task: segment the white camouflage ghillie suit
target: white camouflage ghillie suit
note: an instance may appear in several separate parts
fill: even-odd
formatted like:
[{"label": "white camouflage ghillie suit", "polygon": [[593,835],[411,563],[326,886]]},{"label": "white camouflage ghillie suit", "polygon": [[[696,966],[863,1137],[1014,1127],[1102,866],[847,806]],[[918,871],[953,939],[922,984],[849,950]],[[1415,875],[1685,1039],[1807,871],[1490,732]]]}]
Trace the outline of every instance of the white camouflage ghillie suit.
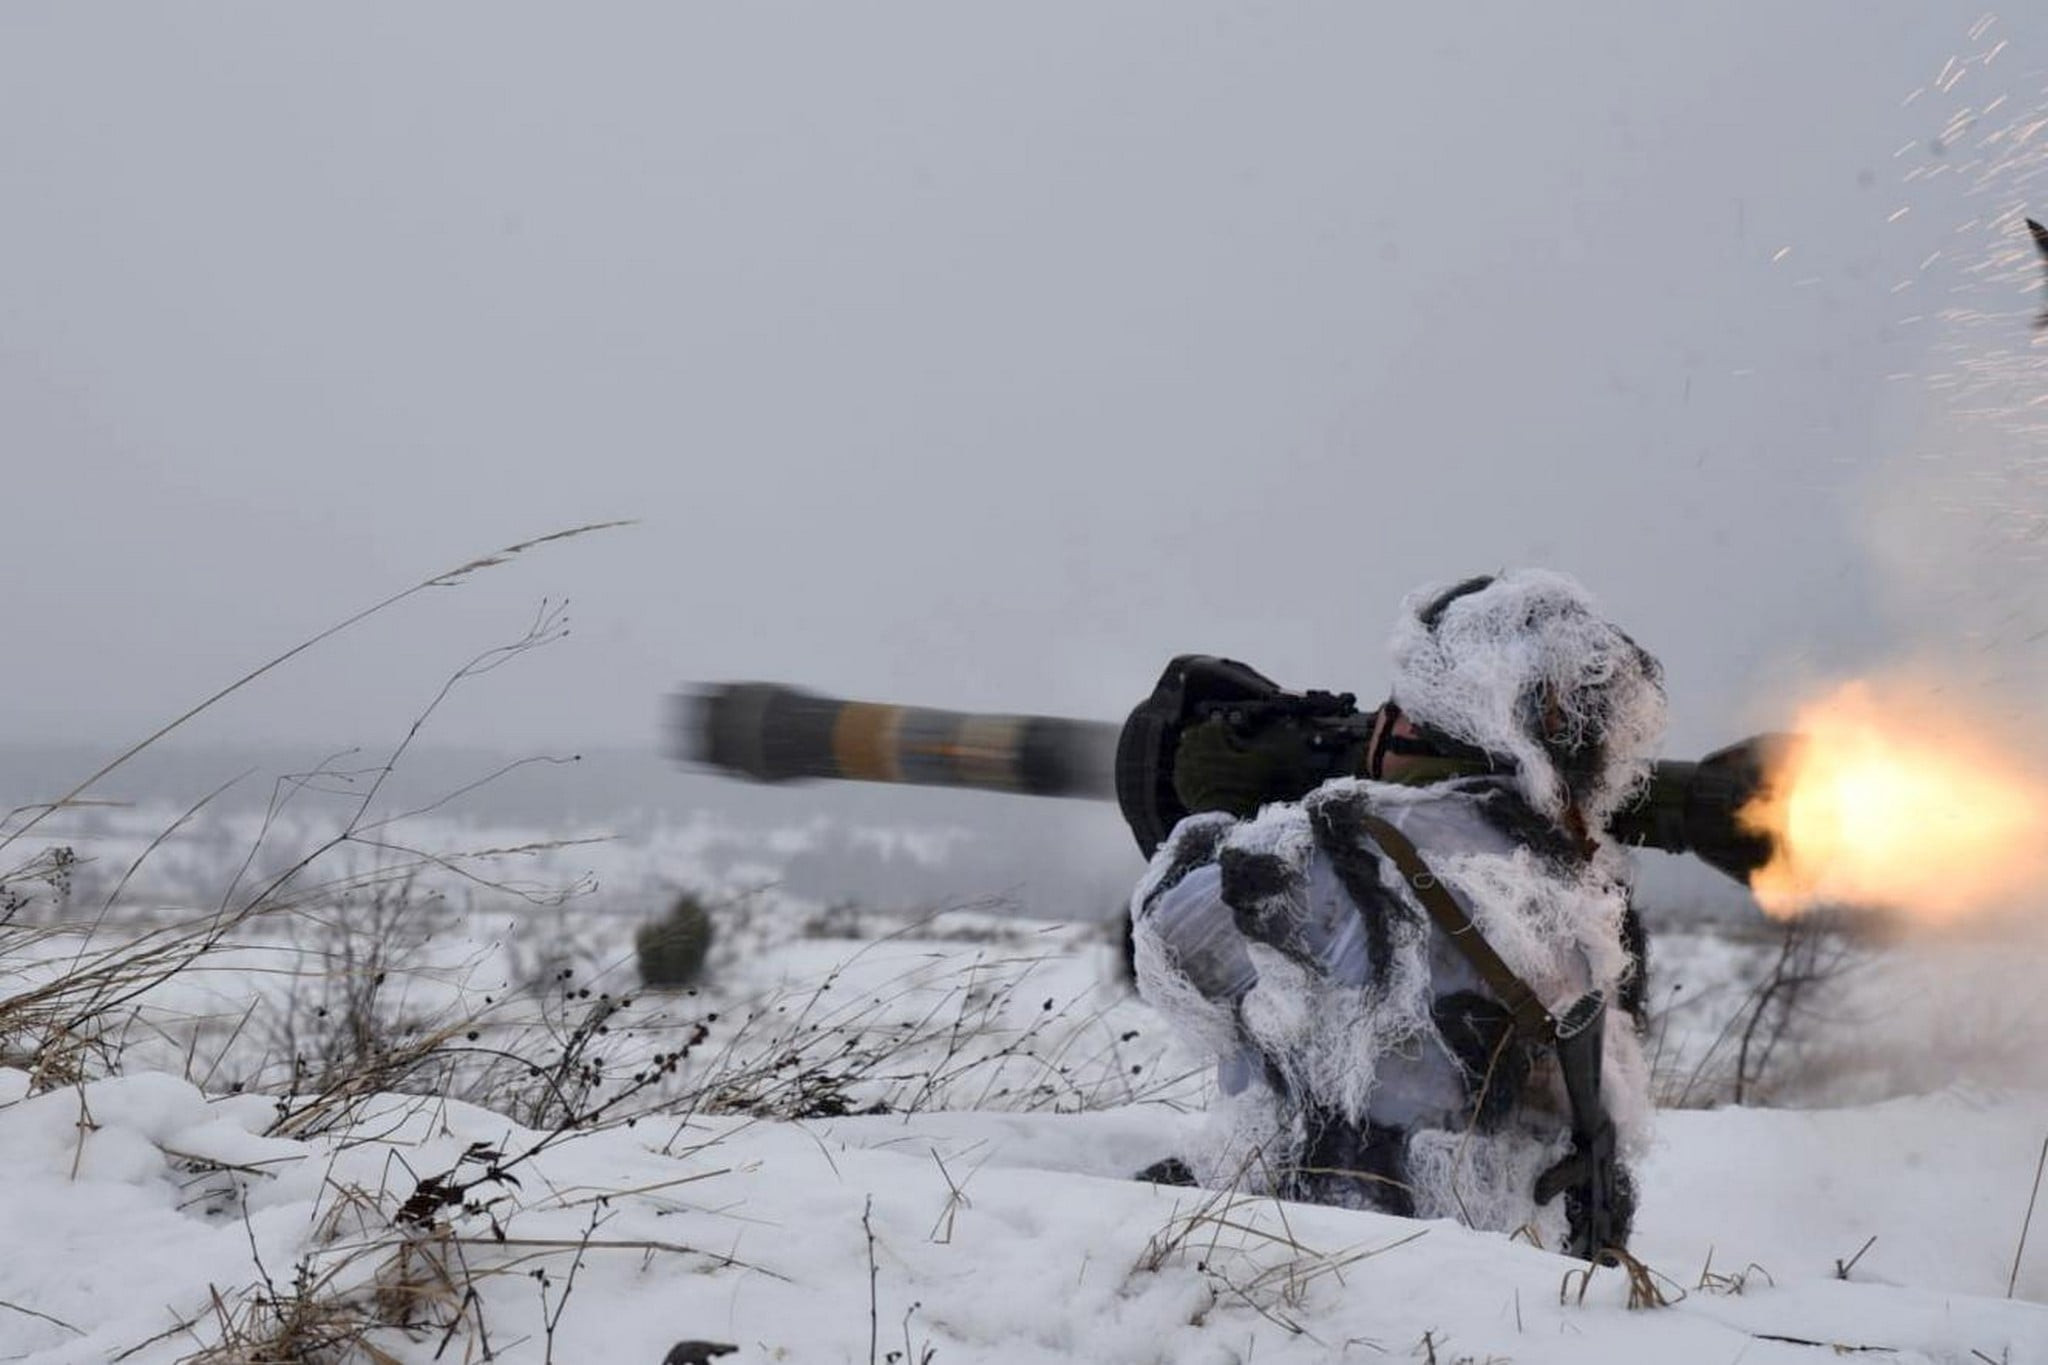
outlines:
[{"label": "white camouflage ghillie suit", "polygon": [[[1420,732],[1487,754],[1498,772],[1414,787],[1350,778],[1328,782],[1300,802],[1268,805],[1249,821],[1214,812],[1187,817],[1158,852],[1131,903],[1139,990],[1186,1038],[1218,1058],[1218,1096],[1205,1142],[1186,1159],[1198,1182],[1511,1231],[1527,1228],[1550,1248],[1568,1245],[1568,1196],[1537,1206],[1536,1182],[1570,1150],[1570,1112],[1553,1051],[1518,1038],[1507,1010],[1362,824],[1372,814],[1399,828],[1493,949],[1555,1016],[1593,989],[1616,1000],[1633,965],[1621,935],[1628,894],[1626,857],[1603,832],[1609,816],[1644,781],[1664,717],[1657,663],[1595,612],[1584,590],[1560,574],[1520,571],[1411,595],[1393,637],[1393,701]],[[1602,1096],[1624,1157],[1641,1151],[1649,1119],[1647,1068],[1629,1015],[1613,1008],[1605,1016]],[[1625,1237],[1632,1199],[1625,1179],[1618,1226]]]}]

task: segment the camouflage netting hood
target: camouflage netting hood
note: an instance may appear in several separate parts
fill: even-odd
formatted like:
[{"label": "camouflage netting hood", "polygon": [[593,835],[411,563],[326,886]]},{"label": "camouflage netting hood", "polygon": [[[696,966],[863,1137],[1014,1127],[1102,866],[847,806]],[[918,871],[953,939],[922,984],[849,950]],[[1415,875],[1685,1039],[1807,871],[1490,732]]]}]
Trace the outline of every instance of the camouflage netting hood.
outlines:
[{"label": "camouflage netting hood", "polygon": [[1566,575],[1540,570],[1518,570],[1420,590],[1406,598],[1390,644],[1394,667],[1393,700],[1412,721],[1513,763],[1523,796],[1538,812],[1556,821],[1574,801],[1594,831],[1645,780],[1666,716],[1660,669],[1654,659],[1598,613],[1588,592]]}]

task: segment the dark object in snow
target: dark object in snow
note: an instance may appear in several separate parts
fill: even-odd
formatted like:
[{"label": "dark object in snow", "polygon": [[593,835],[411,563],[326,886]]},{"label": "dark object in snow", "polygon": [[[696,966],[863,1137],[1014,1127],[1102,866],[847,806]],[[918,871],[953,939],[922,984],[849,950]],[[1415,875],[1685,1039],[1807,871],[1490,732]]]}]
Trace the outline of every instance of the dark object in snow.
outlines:
[{"label": "dark object in snow", "polygon": [[713,1357],[734,1353],[738,1348],[735,1344],[697,1340],[685,1340],[675,1344],[664,1358],[662,1365],[711,1365]]},{"label": "dark object in snow", "polygon": [[[2044,269],[2048,269],[2048,227],[2033,219],[2027,219],[2026,224],[2043,258]],[[2048,306],[2044,308],[2035,325],[2039,329],[2048,330]]]},{"label": "dark object in snow", "polygon": [[694,983],[700,975],[714,934],[710,914],[699,898],[684,891],[663,920],[642,925],[634,937],[642,983],[651,988],[680,988]]},{"label": "dark object in snow", "polygon": [[1141,1170],[1134,1178],[1139,1181],[1158,1185],[1192,1187],[1197,1183],[1193,1173],[1183,1160],[1177,1157],[1167,1157]]}]

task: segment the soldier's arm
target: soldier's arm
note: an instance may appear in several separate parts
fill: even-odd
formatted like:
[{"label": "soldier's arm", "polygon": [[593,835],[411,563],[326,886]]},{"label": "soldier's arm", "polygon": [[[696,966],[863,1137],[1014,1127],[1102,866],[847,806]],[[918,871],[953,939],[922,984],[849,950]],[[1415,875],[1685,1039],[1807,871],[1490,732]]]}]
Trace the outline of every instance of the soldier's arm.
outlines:
[{"label": "soldier's arm", "polygon": [[1182,1035],[1208,1048],[1218,1059],[1218,1083],[1225,1093],[1236,1093],[1264,1068],[1240,1028],[1239,1005],[1259,980],[1231,911],[1223,898],[1215,855],[1234,820],[1214,815],[1189,817],[1160,851],[1132,903],[1135,974],[1140,992]]}]

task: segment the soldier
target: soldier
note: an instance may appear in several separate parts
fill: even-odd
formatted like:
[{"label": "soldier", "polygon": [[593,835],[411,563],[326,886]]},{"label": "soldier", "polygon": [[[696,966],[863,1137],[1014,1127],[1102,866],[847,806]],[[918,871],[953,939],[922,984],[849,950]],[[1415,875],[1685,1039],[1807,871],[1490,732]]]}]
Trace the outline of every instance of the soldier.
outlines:
[{"label": "soldier", "polygon": [[[1207,1137],[1183,1167],[1200,1183],[1532,1234],[1544,1245],[1599,1259],[1624,1245],[1634,1202],[1623,1159],[1644,1142],[1649,1114],[1647,1067],[1625,1010],[1603,1008],[1630,991],[1633,965],[1624,941],[1628,865],[1606,828],[1615,810],[1645,782],[1665,711],[1658,664],[1600,615],[1582,588],[1563,575],[1526,569],[1411,594],[1393,634],[1393,697],[1378,716],[1363,778],[1341,778],[1242,820],[1203,800],[1204,773],[1240,781],[1246,759],[1213,722],[1189,731],[1175,760],[1175,784],[1191,814],[1159,850],[1131,902],[1140,992],[1197,1047],[1216,1056],[1218,1095]],[[1463,774],[1415,785],[1444,756]]]}]

